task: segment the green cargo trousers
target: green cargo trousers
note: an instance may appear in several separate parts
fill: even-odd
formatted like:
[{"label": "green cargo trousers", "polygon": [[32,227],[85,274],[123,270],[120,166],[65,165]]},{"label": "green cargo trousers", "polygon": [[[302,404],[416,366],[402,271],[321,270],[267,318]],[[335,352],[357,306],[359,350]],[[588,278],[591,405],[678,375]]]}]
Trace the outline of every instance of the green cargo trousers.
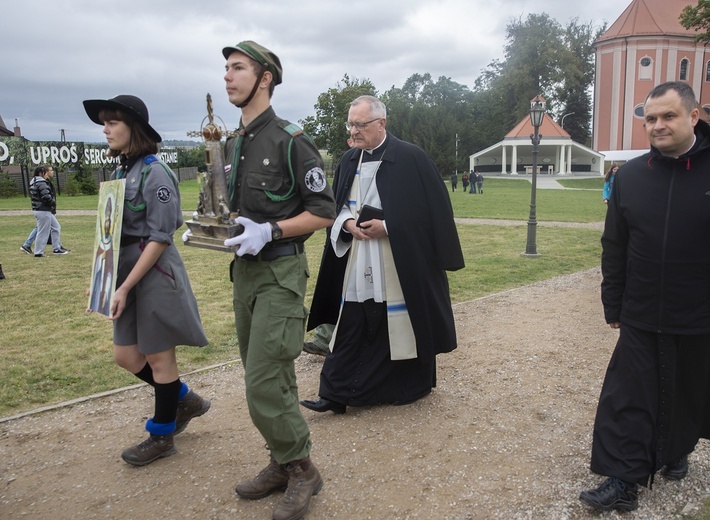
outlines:
[{"label": "green cargo trousers", "polygon": [[233,303],[240,354],[245,374],[246,397],[251,419],[266,441],[272,457],[281,465],[309,457],[311,445],[309,429],[300,411],[294,362],[302,350],[307,312],[303,303],[309,274],[306,254],[281,257],[271,261],[237,259],[232,263]]}]

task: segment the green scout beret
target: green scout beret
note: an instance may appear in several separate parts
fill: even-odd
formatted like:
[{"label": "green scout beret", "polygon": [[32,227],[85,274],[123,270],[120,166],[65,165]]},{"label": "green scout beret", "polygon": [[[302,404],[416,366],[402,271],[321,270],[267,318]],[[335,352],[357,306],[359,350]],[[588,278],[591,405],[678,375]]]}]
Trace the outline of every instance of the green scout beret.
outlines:
[{"label": "green scout beret", "polygon": [[246,41],[241,42],[234,46],[230,46],[223,48],[222,52],[226,60],[235,51],[245,54],[267,68],[274,78],[274,84],[277,85],[282,82],[282,67],[279,58],[273,52],[253,41]]}]

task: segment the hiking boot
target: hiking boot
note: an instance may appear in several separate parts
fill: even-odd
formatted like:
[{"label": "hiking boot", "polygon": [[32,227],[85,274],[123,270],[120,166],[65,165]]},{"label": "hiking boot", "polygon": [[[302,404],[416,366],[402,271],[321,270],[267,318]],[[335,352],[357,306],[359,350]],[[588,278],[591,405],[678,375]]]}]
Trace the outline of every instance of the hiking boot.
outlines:
[{"label": "hiking boot", "polygon": [[180,402],[179,400],[176,419],[176,428],[172,435],[176,435],[184,431],[191,419],[198,417],[204,414],[210,409],[211,403],[209,400],[203,398],[191,390],[190,389]]},{"label": "hiking boot", "polygon": [[21,247],[21,251],[25,252],[27,254],[32,255],[33,253],[31,247],[25,246],[24,243]]},{"label": "hiking boot", "polygon": [[150,435],[149,438],[135,446],[125,449],[121,455],[122,459],[127,463],[137,466],[144,466],[160,458],[170,456],[176,452],[173,441],[173,434],[161,436]]},{"label": "hiking boot", "polygon": [[689,467],[688,464],[688,456],[687,454],[672,463],[668,464],[663,467],[661,471],[661,475],[665,478],[669,480],[681,480],[687,476]]},{"label": "hiking boot", "polygon": [[313,342],[304,342],[303,347],[303,351],[310,354],[318,355],[322,356],[326,356],[329,350],[329,347],[321,347],[317,345]]},{"label": "hiking boot", "polygon": [[281,491],[286,490],[289,480],[289,474],[283,465],[279,465],[272,457],[269,463],[255,478],[241,482],[236,487],[236,493],[241,497],[247,499],[259,499],[267,496],[277,490]]},{"label": "hiking boot", "polygon": [[296,520],[302,518],[308,510],[311,497],[317,494],[321,489],[323,485],[323,481],[318,470],[308,457],[303,460],[290,463],[285,467],[289,475],[288,486],[284,495],[275,508],[272,516],[273,520]]},{"label": "hiking boot", "polygon": [[638,484],[625,482],[615,477],[610,477],[596,489],[584,491],[580,494],[579,499],[586,504],[597,510],[604,511],[618,510],[621,511],[632,511],[638,508]]}]

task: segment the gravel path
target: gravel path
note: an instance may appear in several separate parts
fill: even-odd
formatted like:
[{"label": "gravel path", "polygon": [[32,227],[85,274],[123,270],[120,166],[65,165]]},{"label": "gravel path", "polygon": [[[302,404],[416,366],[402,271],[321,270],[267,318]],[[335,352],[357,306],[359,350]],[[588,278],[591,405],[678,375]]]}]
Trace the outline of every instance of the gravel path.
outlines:
[{"label": "gravel path", "polygon": [[[303,411],[312,431],[314,460],[326,481],[323,489],[312,501],[308,519],[534,519],[623,518],[618,513],[594,514],[577,500],[580,490],[595,486],[601,479],[588,471],[592,424],[601,381],[617,335],[603,321],[599,299],[600,270],[592,269],[455,305],[459,347],[454,353],[438,356],[438,386],[431,395],[411,405],[350,408],[344,416]],[[255,474],[268,461],[262,439],[252,426],[244,400],[243,371],[238,363],[185,376],[187,383],[214,402],[210,413],[193,421],[177,439],[178,454],[142,468],[127,466],[119,457],[122,449],[144,438],[143,424],[152,408],[151,392],[143,386],[48,412],[0,422],[0,518],[59,519],[195,518],[216,520],[269,518],[280,493],[258,501],[239,500],[232,491],[237,481]],[[690,459],[691,474],[679,483],[657,478],[653,490],[642,490],[639,511],[622,515],[626,519],[667,519],[694,512],[710,494],[710,443],[702,441]],[[296,361],[301,397],[316,396],[322,358],[304,354]]]}]

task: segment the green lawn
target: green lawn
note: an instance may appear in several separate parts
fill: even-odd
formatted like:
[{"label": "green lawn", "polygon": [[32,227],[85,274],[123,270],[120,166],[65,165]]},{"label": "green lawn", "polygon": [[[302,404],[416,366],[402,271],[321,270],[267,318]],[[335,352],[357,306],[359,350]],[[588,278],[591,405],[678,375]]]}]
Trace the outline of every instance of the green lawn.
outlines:
[{"label": "green lawn", "polygon": [[[97,197],[75,197],[61,196],[58,202],[63,244],[73,251],[69,255],[35,258],[20,251],[20,246],[35,223],[26,198],[0,199],[0,262],[7,277],[0,282],[0,350],[4,358],[0,368],[0,417],[40,406],[135,383],[135,379],[113,363],[112,354],[111,324],[101,316],[85,313],[96,217],[61,215],[64,209],[96,209]],[[535,259],[520,257],[526,245],[526,223],[529,211],[530,183],[524,180],[487,179],[483,195],[451,193],[456,217],[520,219],[520,226],[458,225],[467,268],[449,274],[452,298],[456,302],[468,301],[479,296],[599,265],[600,232],[587,229],[538,227],[537,236],[538,252],[543,256]],[[181,372],[237,358],[228,270],[229,254],[188,247],[178,243],[190,276],[210,345],[203,349],[180,347],[178,353]],[[603,220],[604,208],[596,191],[538,190],[538,221],[590,222]],[[322,230],[308,241],[307,248],[311,270],[309,296],[316,278],[324,237]],[[196,181],[181,183],[184,210],[195,209],[198,189]],[[14,217],[1,212],[8,209],[27,209],[26,214]]]}]

